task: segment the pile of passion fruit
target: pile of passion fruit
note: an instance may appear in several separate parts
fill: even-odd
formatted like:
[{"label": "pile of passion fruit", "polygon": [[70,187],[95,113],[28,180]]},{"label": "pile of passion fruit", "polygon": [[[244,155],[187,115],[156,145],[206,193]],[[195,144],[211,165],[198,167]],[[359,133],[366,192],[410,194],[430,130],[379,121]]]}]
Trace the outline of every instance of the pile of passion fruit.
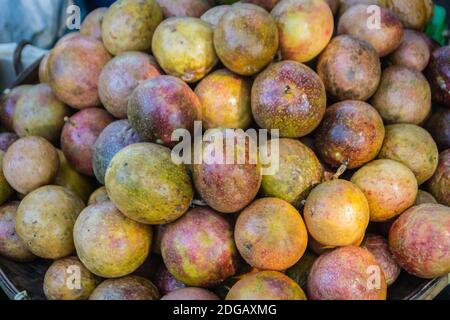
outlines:
[{"label": "pile of passion fruit", "polygon": [[[176,300],[255,299],[386,299],[388,287],[395,282],[402,271],[428,280],[450,273],[450,46],[442,47],[422,32],[434,13],[432,0],[252,0],[240,1],[184,0],[118,0],[109,8],[97,9],[86,17],[79,31],[64,36],[41,62],[39,73],[40,84],[18,86],[6,94],[1,105],[0,164],[0,255],[27,265],[37,258],[53,260],[42,285],[47,299]],[[276,130],[280,133],[261,148],[278,145],[278,170],[265,176],[260,162],[179,164],[172,160],[173,132],[180,128],[194,134],[194,121],[201,121],[204,129],[233,129],[235,149],[247,128]],[[208,155],[208,142],[202,143],[199,153]],[[79,286],[72,285],[74,270],[78,270]]]}]

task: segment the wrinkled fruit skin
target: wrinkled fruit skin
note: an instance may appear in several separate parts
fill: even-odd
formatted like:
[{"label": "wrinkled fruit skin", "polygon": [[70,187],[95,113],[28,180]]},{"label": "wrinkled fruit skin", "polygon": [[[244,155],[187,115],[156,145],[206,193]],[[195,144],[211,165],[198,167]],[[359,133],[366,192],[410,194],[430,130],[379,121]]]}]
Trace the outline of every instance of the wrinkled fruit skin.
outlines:
[{"label": "wrinkled fruit skin", "polygon": [[278,31],[275,22],[267,11],[258,6],[251,4],[242,4],[238,3],[233,5],[230,9],[220,20],[214,32],[214,45],[218,56],[224,65],[233,72],[246,76],[254,75],[260,71],[273,60],[278,49]]},{"label": "wrinkled fruit skin", "polygon": [[223,128],[237,129],[240,128],[246,130],[252,122],[251,103],[250,104],[252,82],[225,69],[221,69],[212,73],[202,80],[196,87],[195,92],[199,99],[202,105],[202,118],[204,129]]},{"label": "wrinkled fruit skin", "polygon": [[170,149],[156,144],[146,143],[137,143],[124,148],[115,155],[108,168],[105,179],[108,195],[121,212],[132,219],[147,224],[164,224],[174,221],[183,215],[188,209],[193,196],[193,191],[190,179],[184,164],[177,165],[172,162]]},{"label": "wrinkled fruit skin", "polygon": [[[308,297],[313,300],[386,300],[387,288],[385,277],[376,259],[367,249],[351,246],[339,248],[320,256],[315,262],[308,277]],[[374,272],[367,272],[372,268],[379,268],[380,286],[368,287],[370,280],[369,278]]]},{"label": "wrinkled fruit skin", "polygon": [[199,17],[212,7],[211,6],[210,1],[206,0],[156,0],[163,12],[165,18],[174,17]]},{"label": "wrinkled fruit skin", "polygon": [[432,91],[433,95],[433,99],[440,104],[450,109],[450,46],[446,46],[440,48],[436,50],[432,53],[429,66],[427,69],[427,77],[431,84]]},{"label": "wrinkled fruit skin", "polygon": [[392,54],[388,59],[390,64],[402,66],[419,71],[423,71],[427,66],[429,62],[431,54],[427,41],[425,39],[426,35],[420,32],[412,30],[406,29],[404,32],[402,41],[399,47]]},{"label": "wrinkled fruit skin", "polygon": [[6,152],[9,147],[10,146],[16,141],[20,138],[14,133],[6,132],[2,132],[4,133],[0,133],[0,150],[4,152]]},{"label": "wrinkled fruit skin", "polygon": [[103,18],[106,13],[108,8],[101,7],[94,10],[89,13],[85,18],[80,28],[80,35],[91,37],[97,40],[102,41],[102,26]]},{"label": "wrinkled fruit skin", "polygon": [[[77,257],[73,256],[54,261],[45,274],[44,281],[44,294],[48,300],[87,300],[98,284],[101,281],[85,267]],[[67,284],[72,282],[70,278],[72,274],[67,271],[73,270],[77,267],[80,272],[80,288],[70,288]]]},{"label": "wrinkled fruit skin", "polygon": [[160,75],[160,73],[154,65],[154,60],[150,55],[140,52],[125,52],[118,55],[108,62],[100,74],[99,83],[99,96],[106,110],[117,118],[126,118],[129,98],[134,90],[141,82],[153,77]]},{"label": "wrinkled fruit skin", "polygon": [[154,275],[152,276],[152,280],[153,282],[157,287],[161,295],[167,295],[167,294],[172,292],[186,287],[186,285],[185,285],[173,277],[167,269],[165,265],[162,262],[161,264]]},{"label": "wrinkled fruit skin", "polygon": [[448,110],[442,110],[437,112],[433,114],[427,122],[426,128],[430,133],[437,144],[440,150],[444,150],[450,148],[450,109]]},{"label": "wrinkled fruit skin", "polygon": [[400,19],[405,27],[408,28],[418,30],[423,30],[425,26],[431,19],[433,15],[433,2],[428,0],[379,0],[381,5],[388,8],[396,14]]},{"label": "wrinkled fruit skin", "polygon": [[403,33],[403,27],[401,22],[395,14],[386,8],[380,7],[380,26],[376,28],[369,28],[369,21],[373,16],[373,12],[369,9],[369,5],[362,4],[350,7],[342,16],[339,21],[338,28],[338,34],[348,34],[362,40],[365,40],[373,46],[381,57],[383,57],[391,53],[397,49],[402,41]]},{"label": "wrinkled fruit skin", "polygon": [[57,44],[50,54],[47,69],[49,80],[49,84],[57,98],[61,101],[70,106],[77,109],[99,106],[100,102],[98,91],[98,82],[101,71],[106,64],[111,58],[110,54],[106,50],[101,42],[92,38],[79,35],[75,35],[70,38],[70,41],[64,41]]},{"label": "wrinkled fruit skin", "polygon": [[155,0],[148,0],[144,1],[138,0],[118,0],[108,10],[104,16],[102,24],[102,39],[106,48],[111,54],[116,55],[122,52],[129,51],[141,51],[148,52],[150,51],[153,34],[156,28],[163,18],[163,14],[162,10]]},{"label": "wrinkled fruit skin", "polygon": [[307,246],[308,237],[306,228],[300,213],[289,203],[279,199],[273,198],[265,198],[256,201],[244,210],[240,214],[236,223],[234,235],[237,247],[241,255],[248,264],[258,269],[267,270],[274,270],[281,271],[293,266],[303,255]]},{"label": "wrinkled fruit skin", "polygon": [[15,229],[16,225],[16,221],[17,209],[19,205],[19,202],[10,202],[0,207],[0,255],[5,257],[8,259],[19,262],[30,262],[37,258],[36,256],[30,252],[22,241],[17,234]]},{"label": "wrinkled fruit skin", "polygon": [[450,208],[437,204],[424,204],[411,208],[401,215],[392,226],[389,233],[389,246],[396,260],[400,266],[410,273],[421,278],[431,279],[445,275],[450,272],[450,245],[448,241],[450,234]]},{"label": "wrinkled fruit skin", "polygon": [[14,131],[13,118],[14,110],[19,99],[19,98],[31,88],[34,86],[30,85],[22,85],[14,88],[0,100],[0,123],[5,130],[10,131]]},{"label": "wrinkled fruit skin", "polygon": [[371,45],[364,41],[359,40],[350,36],[344,35],[333,39],[319,58],[317,69],[318,74],[323,81],[328,93],[340,100],[360,100],[364,101],[370,98],[376,91],[381,78],[381,64],[377,53]]},{"label": "wrinkled fruit skin", "polygon": [[326,94],[324,84],[316,73],[308,67],[298,62],[292,61],[283,61],[269,66],[269,67],[257,76],[252,88],[252,110],[254,118],[260,127],[268,129],[280,129],[280,137],[291,138],[298,138],[306,135],[316,129],[323,117],[326,107]]},{"label": "wrinkled fruit skin", "polygon": [[431,91],[430,86],[425,77],[418,71],[399,66],[391,66],[383,71],[382,79],[377,91],[371,100],[371,104],[381,115],[387,124],[400,123],[420,124],[424,122],[431,112]]},{"label": "wrinkled fruit skin", "polygon": [[58,100],[53,93],[51,88],[46,84],[39,84],[30,88],[21,96],[16,105],[13,116],[14,130],[20,137],[31,136],[40,136],[50,141],[54,142],[58,141],[62,129],[64,125],[64,118],[69,115],[70,111],[68,107]]},{"label": "wrinkled fruit skin", "polygon": [[94,146],[93,155],[93,171],[98,181],[103,184],[105,183],[105,179],[106,171],[113,157],[121,150],[127,146],[135,143],[142,142],[142,140],[136,132],[131,126],[127,120],[120,120],[112,123],[105,128],[99,136]]},{"label": "wrinkled fruit skin", "polygon": [[281,54],[284,60],[291,60],[299,62],[307,62],[315,58],[328,44],[333,34],[334,26],[334,20],[332,12],[330,8],[326,2],[321,0],[283,0],[278,3],[272,11],[271,14],[276,22],[279,32]]},{"label": "wrinkled fruit skin", "polygon": [[216,300],[220,300],[219,297],[210,291],[200,288],[196,288],[190,287],[192,288],[182,288],[175,291],[169,293],[162,297],[161,300],[184,300],[193,301],[197,300],[201,301]]},{"label": "wrinkled fruit skin", "polygon": [[307,300],[306,295],[297,283],[282,273],[274,271],[260,271],[262,272],[253,273],[246,275],[233,286],[227,295],[226,300]]},{"label": "wrinkled fruit skin", "polygon": [[367,164],[358,170],[353,176],[351,181],[363,191],[369,203],[371,221],[379,222],[388,220],[397,216],[414,204],[418,193],[418,185],[414,173],[407,167],[399,162],[386,159],[381,160],[376,160]]},{"label": "wrinkled fruit skin", "polygon": [[386,136],[381,150],[378,156],[381,159],[391,159],[402,163],[411,169],[416,176],[419,186],[433,176],[438,164],[438,150],[436,144],[429,133],[425,130],[415,125],[407,124],[397,124],[395,125],[390,125],[386,127]]},{"label": "wrinkled fruit skin", "polygon": [[228,10],[232,7],[229,5],[220,5],[212,8],[207,11],[200,17],[203,21],[207,22],[214,28],[217,26],[220,20],[224,14],[228,12]]},{"label": "wrinkled fruit skin", "polygon": [[302,200],[305,200],[308,194],[313,187],[321,182],[324,176],[324,171],[320,162],[312,150],[305,145],[298,141],[293,139],[280,139],[277,141],[270,140],[267,149],[263,146],[260,154],[267,154],[270,159],[273,146],[272,143],[279,142],[279,167],[277,172],[272,175],[264,175],[262,179],[262,191],[266,196],[280,198],[290,203],[296,207],[300,206]]},{"label": "wrinkled fruit skin", "polygon": [[334,167],[338,167],[343,164],[347,164],[348,168],[353,169],[361,166],[375,158],[381,149],[385,135],[385,131],[382,119],[376,110],[371,106],[365,102],[348,100],[333,105],[327,108],[324,119],[316,133],[315,140],[315,145],[320,156],[325,162]]},{"label": "wrinkled fruit skin", "polygon": [[94,182],[92,179],[81,174],[71,167],[64,155],[62,151],[57,150],[60,162],[59,170],[57,175],[53,182],[55,184],[66,188],[72,191],[83,200],[84,203],[87,203],[89,197],[94,190]]},{"label": "wrinkled fruit skin", "polygon": [[67,120],[61,135],[61,147],[65,156],[74,169],[83,174],[89,176],[94,176],[92,160],[93,159],[94,145],[99,135],[110,123],[114,121],[113,117],[103,109],[95,108],[89,108],[78,112]]},{"label": "wrinkled fruit skin", "polygon": [[50,184],[57,175],[59,168],[59,158],[56,150],[46,139],[39,137],[26,137],[18,140],[9,147],[3,159],[3,172],[6,179],[13,189],[22,194],[26,194],[42,186]]},{"label": "wrinkled fruit skin", "polygon": [[172,140],[172,133],[177,129],[185,129],[192,133],[194,129],[194,121],[201,119],[201,104],[198,98],[189,86],[181,80],[172,76],[160,76],[149,79],[137,87],[130,98],[128,110],[128,117],[131,125],[142,138],[147,141],[160,141],[168,146],[173,146],[177,143]]},{"label": "wrinkled fruit skin", "polygon": [[215,142],[203,142],[202,152],[203,160],[201,164],[192,164],[193,178],[196,189],[207,204],[215,210],[225,213],[233,213],[241,210],[251,203],[256,196],[260,188],[262,179],[260,166],[257,160],[253,163],[249,160],[256,157],[252,152],[248,138],[243,146],[238,145],[238,139],[245,138],[245,134],[241,134],[237,130],[231,137],[223,139],[223,154],[226,155],[226,144],[234,145],[234,161],[240,155],[244,155],[245,163],[240,164],[236,162],[232,164],[228,164],[220,158],[210,154],[215,148]]},{"label": "wrinkled fruit skin", "polygon": [[381,236],[369,234],[364,241],[363,246],[365,248],[371,252],[377,261],[381,268],[385,276],[387,287],[394,283],[400,274],[401,268],[395,260],[393,255],[390,251],[388,243],[386,239]]},{"label": "wrinkled fruit skin", "polygon": [[[129,274],[136,270],[147,258],[151,246],[152,232],[149,226],[144,225],[134,221],[126,217],[116,208],[112,202],[103,202],[88,207],[81,212],[75,224],[73,235],[75,245],[79,258],[88,269],[93,273],[99,276],[107,278],[115,278],[124,276]],[[113,256],[108,253],[114,252]]]},{"label": "wrinkled fruit skin", "polygon": [[213,42],[213,29],[208,23],[198,18],[184,17],[168,18],[158,26],[154,34],[152,42],[152,50],[159,64],[167,74],[178,77],[187,82],[192,83],[196,82],[208,74],[218,61]]},{"label": "wrinkled fruit skin", "polygon": [[224,217],[208,208],[205,207],[201,208],[196,208],[191,210],[179,220],[167,226],[164,232],[162,240],[161,248],[163,260],[169,271],[175,278],[189,286],[208,287],[216,285],[235,274],[237,266],[238,253],[233,238],[233,232],[231,224]]},{"label": "wrinkled fruit skin", "polygon": [[[2,170],[0,172],[0,205],[2,205],[14,192],[14,191],[8,182]],[[0,168],[4,167],[3,166],[3,160],[6,152],[0,151]]]},{"label": "wrinkled fruit skin", "polygon": [[90,196],[88,202],[88,206],[90,206],[94,204],[103,202],[110,201],[109,197],[106,190],[106,187],[102,186],[93,192]]},{"label": "wrinkled fruit skin", "polygon": [[368,202],[363,192],[354,184],[345,180],[331,180],[323,183],[313,189],[306,201],[304,209],[304,219],[309,232],[314,239],[325,246],[341,246],[352,245],[363,238],[364,234],[369,222],[369,207]]},{"label": "wrinkled fruit skin", "polygon": [[158,290],[152,282],[144,278],[136,276],[128,276],[117,279],[108,279],[101,283],[94,291],[90,297],[89,300],[139,300],[158,300],[160,297]]},{"label": "wrinkled fruit skin", "polygon": [[428,188],[429,190],[437,200],[440,203],[447,206],[450,206],[450,148],[441,153],[439,157],[439,161],[437,169],[433,176],[428,183]]},{"label": "wrinkled fruit skin", "polygon": [[56,259],[64,257],[72,253],[74,249],[73,232],[75,221],[81,211],[85,206],[82,200],[71,191],[65,188],[58,186],[45,186],[34,191],[26,196],[19,205],[16,218],[16,229],[17,233],[29,250],[37,256],[47,259]]}]

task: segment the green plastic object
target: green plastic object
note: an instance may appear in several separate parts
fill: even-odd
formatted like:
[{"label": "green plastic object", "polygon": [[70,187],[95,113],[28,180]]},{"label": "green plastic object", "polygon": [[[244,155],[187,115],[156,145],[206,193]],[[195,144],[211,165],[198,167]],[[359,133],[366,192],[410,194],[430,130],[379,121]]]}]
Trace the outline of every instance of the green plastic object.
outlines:
[{"label": "green plastic object", "polygon": [[442,45],[445,45],[445,41],[444,32],[447,28],[447,13],[444,7],[435,4],[434,9],[434,14],[431,22],[427,25],[426,30],[426,34],[438,42]]}]

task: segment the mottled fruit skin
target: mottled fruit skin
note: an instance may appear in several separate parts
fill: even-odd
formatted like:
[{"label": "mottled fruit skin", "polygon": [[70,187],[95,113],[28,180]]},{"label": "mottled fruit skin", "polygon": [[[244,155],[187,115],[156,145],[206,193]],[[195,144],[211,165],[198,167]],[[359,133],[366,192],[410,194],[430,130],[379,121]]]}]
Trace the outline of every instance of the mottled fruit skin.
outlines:
[{"label": "mottled fruit skin", "polygon": [[438,163],[438,150],[436,144],[429,133],[422,128],[411,124],[398,124],[386,126],[386,136],[381,150],[378,156],[381,159],[391,159],[402,163],[411,169],[415,175],[419,185],[430,179],[436,170]]},{"label": "mottled fruit skin", "polygon": [[167,269],[167,267],[163,264],[165,263],[161,263],[155,274],[152,277],[152,281],[157,287],[162,296],[172,292],[186,287],[186,285],[174,278]]},{"label": "mottled fruit skin", "polygon": [[100,102],[98,91],[98,82],[101,71],[106,64],[111,58],[110,54],[106,50],[101,42],[92,38],[79,35],[74,35],[69,41],[59,42],[51,52],[49,57],[47,70],[49,79],[49,84],[57,98],[61,101],[70,106],[77,109],[99,106]]},{"label": "mottled fruit skin", "polygon": [[10,131],[14,131],[13,118],[14,110],[19,99],[19,98],[31,88],[34,86],[28,85],[23,85],[14,88],[8,93],[0,100],[0,123],[5,130]]},{"label": "mottled fruit skin", "polygon": [[376,160],[365,165],[356,172],[350,180],[363,191],[369,203],[370,211],[370,220],[376,222],[386,221],[397,216],[410,207],[414,205],[418,191],[418,185],[414,173],[407,167],[399,162],[387,159]]},{"label": "mottled fruit skin", "polygon": [[258,269],[282,271],[291,267],[300,260],[306,250],[308,238],[306,227],[300,214],[293,206],[283,200],[275,198],[265,198],[256,201],[244,210],[240,214],[236,223],[234,235],[237,247],[241,255],[248,264]]},{"label": "mottled fruit skin", "polygon": [[205,129],[223,128],[238,129],[242,129],[246,130],[252,122],[252,116],[250,98],[251,100],[251,90],[252,84],[250,80],[235,74],[225,69],[221,69],[212,73],[202,80],[196,87],[195,92],[201,102],[202,108],[202,121]]},{"label": "mottled fruit skin", "polygon": [[[256,156],[253,152],[250,143],[245,134],[238,131],[233,131],[232,136],[223,138],[223,143],[217,147],[217,143],[210,141],[204,141],[202,149],[202,155],[203,161],[199,164],[192,164],[193,178],[196,189],[204,201],[215,210],[224,213],[232,213],[240,211],[253,201],[257,194],[260,188],[262,179],[260,166]],[[218,150],[216,155],[214,151],[216,147],[220,148],[223,145],[223,155],[226,155],[226,145],[234,146],[233,163],[227,163],[219,154]],[[244,138],[246,143],[242,145],[237,141]],[[240,163],[239,158],[245,159]]]},{"label": "mottled fruit skin", "polygon": [[94,10],[89,13],[85,18],[83,22],[80,27],[80,35],[91,37],[97,40],[102,41],[102,26],[103,18],[109,8],[102,7]]},{"label": "mottled fruit skin", "polygon": [[[100,283],[100,279],[91,273],[75,255],[54,261],[45,274],[43,287],[45,296],[49,300],[87,300],[96,287]],[[79,270],[80,280],[80,288],[75,287],[73,288],[67,284],[74,284],[72,278],[75,270]]]},{"label": "mottled fruit skin", "polygon": [[371,45],[366,42],[347,35],[335,37],[320,56],[317,65],[317,70],[318,74],[323,81],[327,92],[340,100],[360,100],[364,101],[370,98],[377,90],[381,77],[381,64],[378,54]]},{"label": "mottled fruit skin", "polygon": [[6,152],[9,147],[10,146],[16,141],[20,138],[14,133],[8,132],[2,132],[4,133],[0,133],[0,150],[4,152]]},{"label": "mottled fruit skin", "polygon": [[282,273],[275,271],[262,271],[260,272],[247,274],[232,287],[225,300],[307,300],[305,293],[297,283]]},{"label": "mottled fruit skin", "polygon": [[450,206],[450,148],[441,153],[439,157],[439,161],[437,169],[432,177],[428,183],[428,188],[429,190],[437,200],[440,203],[447,206]]},{"label": "mottled fruit skin", "polygon": [[81,211],[85,206],[82,200],[71,191],[63,187],[50,185],[38,189],[27,195],[22,201],[17,209],[16,224],[16,229],[17,233],[28,249],[37,256],[47,259],[56,259],[64,257],[71,254],[74,250],[73,232],[75,221]]},{"label": "mottled fruit skin", "polygon": [[50,80],[48,74],[48,60],[50,53],[48,53],[44,55],[39,65],[39,73],[38,71],[39,81],[41,83],[49,83]]},{"label": "mottled fruit skin", "polygon": [[305,200],[311,189],[322,181],[324,176],[324,170],[319,160],[312,150],[305,145],[298,141],[293,139],[269,140],[267,147],[261,145],[261,154],[267,154],[268,158],[271,158],[272,147],[274,142],[279,144],[278,156],[279,166],[277,172],[272,175],[264,175],[262,179],[262,191],[266,196],[279,198],[288,202],[297,207],[301,206],[301,201]]},{"label": "mottled fruit skin", "polygon": [[118,278],[129,274],[136,270],[146,259],[150,250],[152,235],[152,231],[150,227],[134,221],[126,217],[115,207],[113,203],[109,202],[98,203],[88,207],[81,212],[75,224],[73,235],[75,246],[79,257],[82,262],[92,273],[105,278]]},{"label": "mottled fruit skin", "polygon": [[105,46],[110,53],[114,55],[127,51],[141,51],[148,52],[150,51],[153,34],[157,26],[163,19],[163,14],[162,10],[155,0],[118,0],[108,10],[104,16],[102,24],[102,39]]},{"label": "mottled fruit skin", "polygon": [[[14,192],[14,191],[8,182],[2,170],[0,170],[0,205],[4,203]],[[0,168],[3,167],[3,160],[5,155],[5,151],[0,151]]]},{"label": "mottled fruit skin", "polygon": [[99,96],[105,109],[116,118],[126,118],[129,98],[136,87],[142,82],[152,77],[160,75],[160,73],[154,65],[154,60],[150,55],[140,52],[125,52],[118,55],[108,62],[101,72],[99,80]]},{"label": "mottled fruit skin", "polygon": [[19,205],[19,202],[10,202],[0,207],[0,255],[9,259],[13,261],[22,262],[30,262],[37,258],[36,256],[30,252],[22,241],[17,234],[15,229],[16,223],[17,209]]},{"label": "mottled fruit skin", "polygon": [[383,57],[391,53],[397,49],[402,41],[403,33],[403,27],[399,18],[391,11],[383,7],[379,7],[380,11],[380,26],[375,28],[371,26],[374,13],[369,9],[369,5],[362,4],[350,7],[342,16],[339,20],[338,29],[338,34],[348,34],[362,40],[365,40],[373,46],[381,57]]},{"label": "mottled fruit skin", "polygon": [[262,7],[268,11],[269,12],[271,11],[280,0],[243,0],[240,2],[245,3],[251,3]]},{"label": "mottled fruit skin", "polygon": [[61,150],[57,150],[60,162],[59,170],[57,175],[53,182],[55,184],[66,188],[72,191],[83,200],[84,203],[87,203],[89,197],[94,190],[94,181],[90,178],[83,175],[76,171],[68,162]]},{"label": "mottled fruit skin", "polygon": [[204,21],[209,23],[213,28],[214,29],[218,24],[223,15],[228,12],[231,7],[230,5],[221,5],[213,7],[205,12],[200,18]]},{"label": "mottled fruit skin", "polygon": [[61,148],[65,156],[74,169],[83,174],[89,176],[94,176],[93,167],[93,159],[94,145],[100,134],[114,119],[110,114],[103,109],[97,108],[88,108],[80,111],[68,119],[66,121],[61,136]]},{"label": "mottled fruit skin", "polygon": [[337,18],[340,18],[350,7],[361,4],[374,5],[380,5],[380,0],[340,0],[339,12],[338,13]]},{"label": "mottled fruit skin", "polygon": [[416,200],[414,205],[427,204],[427,203],[436,204],[438,203],[434,196],[427,192],[422,190],[418,190],[418,192]]},{"label": "mottled fruit skin", "polygon": [[90,206],[94,204],[103,202],[110,201],[109,197],[107,193],[106,187],[102,186],[93,192],[90,196],[88,202],[88,206]]},{"label": "mottled fruit skin", "polygon": [[198,98],[189,86],[181,80],[172,76],[159,76],[150,79],[140,84],[133,93],[129,100],[128,113],[128,117],[131,125],[142,138],[147,141],[159,141],[168,146],[173,146],[177,143],[172,140],[172,134],[175,129],[185,129],[193,133],[194,125],[194,121],[201,119],[201,104]]},{"label": "mottled fruit skin", "polygon": [[433,99],[440,104],[450,109],[450,46],[446,46],[438,49],[433,52],[431,56],[430,63],[426,71],[427,77],[430,82],[432,90],[433,95]]},{"label": "mottled fruit skin", "polygon": [[131,126],[127,120],[120,120],[112,123],[104,129],[95,142],[93,153],[93,171],[98,181],[103,184],[105,183],[105,179],[106,171],[113,157],[122,149],[129,145],[142,142],[142,140],[135,130]]},{"label": "mottled fruit skin", "polygon": [[3,174],[10,185],[17,191],[22,194],[26,194],[42,186],[47,185],[53,181],[57,174],[59,169],[59,158],[56,150],[46,139],[39,137],[26,137],[18,140],[9,147],[3,159]]},{"label": "mottled fruit skin", "polygon": [[301,62],[307,62],[315,58],[328,44],[333,34],[334,28],[334,20],[332,11],[326,2],[322,0],[281,0],[270,13],[276,22],[279,32],[281,56],[285,60],[291,60]]},{"label": "mottled fruit skin", "polygon": [[156,0],[163,12],[165,18],[174,17],[199,17],[211,8],[211,1],[207,0]]},{"label": "mottled fruit skin", "polygon": [[323,117],[326,107],[326,93],[324,85],[322,81],[314,71],[308,67],[298,62],[292,61],[283,61],[271,65],[257,76],[252,88],[252,111],[255,120],[260,127],[268,129],[279,129],[280,137],[291,138],[297,138],[302,137],[310,133],[317,128]]},{"label": "mottled fruit skin", "polygon": [[206,207],[199,207],[191,210],[179,220],[167,226],[164,232],[161,246],[162,256],[165,264],[170,273],[178,280],[189,286],[208,287],[216,285],[235,274],[237,266],[238,253],[233,238],[233,231],[230,222],[218,213]]},{"label": "mottled fruit skin", "polygon": [[427,0],[379,0],[381,5],[388,8],[396,14],[400,19],[403,23],[404,27],[417,30],[423,30],[426,25],[431,19],[433,15],[433,1]]},{"label": "mottled fruit skin", "polygon": [[13,120],[14,130],[19,137],[32,136],[40,136],[50,141],[54,142],[58,141],[62,129],[64,125],[64,118],[69,115],[70,111],[68,107],[58,100],[53,93],[51,88],[46,84],[39,84],[30,88],[23,94],[17,102],[13,115]]},{"label": "mottled fruit skin", "polygon": [[385,131],[382,119],[376,110],[370,105],[364,102],[360,101],[347,100],[333,105],[327,109],[322,123],[316,132],[315,139],[315,144],[318,154],[325,162],[334,167],[338,167],[343,164],[352,169],[357,168],[374,159],[378,154],[382,146],[385,135]]},{"label": "mottled fruit skin", "polygon": [[398,123],[422,124],[431,112],[431,92],[430,85],[420,71],[415,70],[400,66],[392,66],[384,70],[380,84],[377,91],[371,100],[371,104],[381,115],[387,124]]},{"label": "mottled fruit skin", "polygon": [[386,280],[381,268],[376,259],[367,249],[351,246],[339,248],[320,256],[315,262],[308,277],[308,297],[313,300],[386,300],[387,290]]},{"label": "mottled fruit skin", "polygon": [[254,75],[259,72],[273,60],[278,50],[278,31],[275,22],[267,11],[258,6],[251,4],[244,4],[238,3],[233,5],[230,9],[220,20],[214,31],[214,45],[218,56],[224,65],[233,72],[246,76]]},{"label": "mottled fruit skin", "polygon": [[450,148],[450,109],[448,110],[442,110],[434,113],[429,119],[426,124],[426,128],[430,133],[437,144],[440,150],[444,150]]},{"label": "mottled fruit skin", "polygon": [[208,74],[218,61],[213,42],[213,29],[208,23],[198,18],[186,17],[174,17],[164,21],[159,25],[155,31],[152,42],[152,51],[159,64],[167,74],[178,77],[187,82],[192,83],[196,82]]},{"label": "mottled fruit skin", "polygon": [[108,195],[122,213],[132,219],[147,224],[164,224],[174,221],[184,214],[188,209],[193,196],[193,190],[190,178],[184,165],[172,162],[170,149],[156,144],[146,143],[137,143],[124,148],[115,155],[108,168],[105,179]]},{"label": "mottled fruit skin", "polygon": [[180,300],[197,301],[220,300],[218,296],[210,291],[206,290],[206,289],[190,287],[191,288],[183,288],[169,293],[162,297],[161,300]]},{"label": "mottled fruit skin", "polygon": [[362,238],[368,225],[370,215],[368,202],[363,192],[354,184],[345,180],[332,180],[323,183],[313,189],[306,201],[304,209],[304,219],[309,232],[314,239],[325,246],[341,246],[352,245]]},{"label": "mottled fruit skin", "polygon": [[402,66],[419,71],[423,71],[427,66],[429,62],[431,53],[428,45],[425,39],[426,36],[422,33],[414,30],[405,29],[404,31],[403,38],[399,47],[389,56],[388,60],[390,64],[395,65]]},{"label": "mottled fruit skin", "polygon": [[446,275],[450,272],[450,244],[448,240],[450,236],[450,208],[439,204],[423,204],[411,208],[401,215],[392,226],[389,233],[389,246],[396,260],[400,265],[404,269],[409,273],[421,278],[430,279]]},{"label": "mottled fruit skin", "polygon": [[393,255],[390,251],[389,246],[387,240],[383,237],[378,235],[368,234],[362,246],[371,252],[377,261],[383,272],[385,276],[387,286],[392,285],[397,279],[401,272],[401,268],[395,260]]},{"label": "mottled fruit skin", "polygon": [[159,300],[160,295],[155,285],[150,281],[144,278],[136,276],[129,276],[117,279],[109,279],[102,282],[94,291],[88,300],[128,300],[132,301],[139,300]]}]

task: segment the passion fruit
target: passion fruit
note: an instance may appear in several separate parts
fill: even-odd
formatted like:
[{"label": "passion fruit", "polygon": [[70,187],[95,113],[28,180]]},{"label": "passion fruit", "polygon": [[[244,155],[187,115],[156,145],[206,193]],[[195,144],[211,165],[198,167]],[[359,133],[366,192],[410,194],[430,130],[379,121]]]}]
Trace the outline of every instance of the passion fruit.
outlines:
[{"label": "passion fruit", "polygon": [[220,5],[211,8],[204,13],[200,18],[204,21],[209,23],[213,28],[214,29],[218,24],[220,20],[225,13],[227,13],[231,6],[229,5]]},{"label": "passion fruit", "polygon": [[392,54],[388,59],[389,63],[393,65],[403,66],[412,69],[419,71],[423,71],[427,66],[429,62],[431,53],[428,45],[425,39],[426,36],[422,33],[414,30],[405,29],[402,40],[400,45]]},{"label": "passion fruit", "polygon": [[438,203],[434,196],[427,192],[422,190],[418,190],[417,198],[416,199],[415,204],[416,206],[422,204],[428,204],[426,203],[436,204]]},{"label": "passion fruit", "polygon": [[13,118],[14,111],[19,98],[31,88],[34,87],[31,85],[22,85],[14,88],[4,95],[0,101],[0,123],[5,130],[10,131],[14,131]]},{"label": "passion fruit", "polygon": [[208,10],[211,6],[211,1],[209,0],[156,0],[163,12],[165,18],[172,17],[199,17]]},{"label": "passion fruit", "polygon": [[450,149],[447,149],[440,154],[439,159],[438,166],[436,171],[428,183],[428,188],[433,195],[438,201],[438,202],[444,204],[442,205],[450,206]]},{"label": "passion fruit", "polygon": [[109,279],[104,281],[94,290],[89,299],[90,300],[158,300],[160,297],[158,290],[152,282],[144,278],[136,276],[129,276],[117,279]]},{"label": "passion fruit", "polygon": [[444,150],[450,148],[450,109],[448,110],[442,110],[434,113],[429,119],[426,124],[426,128],[430,133],[437,144],[440,150]]},{"label": "passion fruit", "polygon": [[429,66],[426,72],[431,85],[433,95],[433,99],[438,103],[450,109],[450,61],[450,46],[445,46],[437,49],[432,53]]},{"label": "passion fruit", "polygon": [[109,9],[105,7],[101,7],[94,10],[89,13],[85,18],[83,22],[80,27],[80,35],[91,37],[97,40],[102,41],[102,24],[104,16]]},{"label": "passion fruit", "polygon": [[110,201],[110,200],[105,187],[103,186],[93,192],[90,196],[88,202],[88,206],[90,206],[94,204],[103,202]]},{"label": "passion fruit", "polygon": [[175,291],[169,293],[162,297],[161,300],[185,300],[192,301],[199,300],[203,301],[214,300],[220,300],[218,296],[210,291],[205,289],[200,288],[196,288],[190,287],[192,288],[182,288]]}]

